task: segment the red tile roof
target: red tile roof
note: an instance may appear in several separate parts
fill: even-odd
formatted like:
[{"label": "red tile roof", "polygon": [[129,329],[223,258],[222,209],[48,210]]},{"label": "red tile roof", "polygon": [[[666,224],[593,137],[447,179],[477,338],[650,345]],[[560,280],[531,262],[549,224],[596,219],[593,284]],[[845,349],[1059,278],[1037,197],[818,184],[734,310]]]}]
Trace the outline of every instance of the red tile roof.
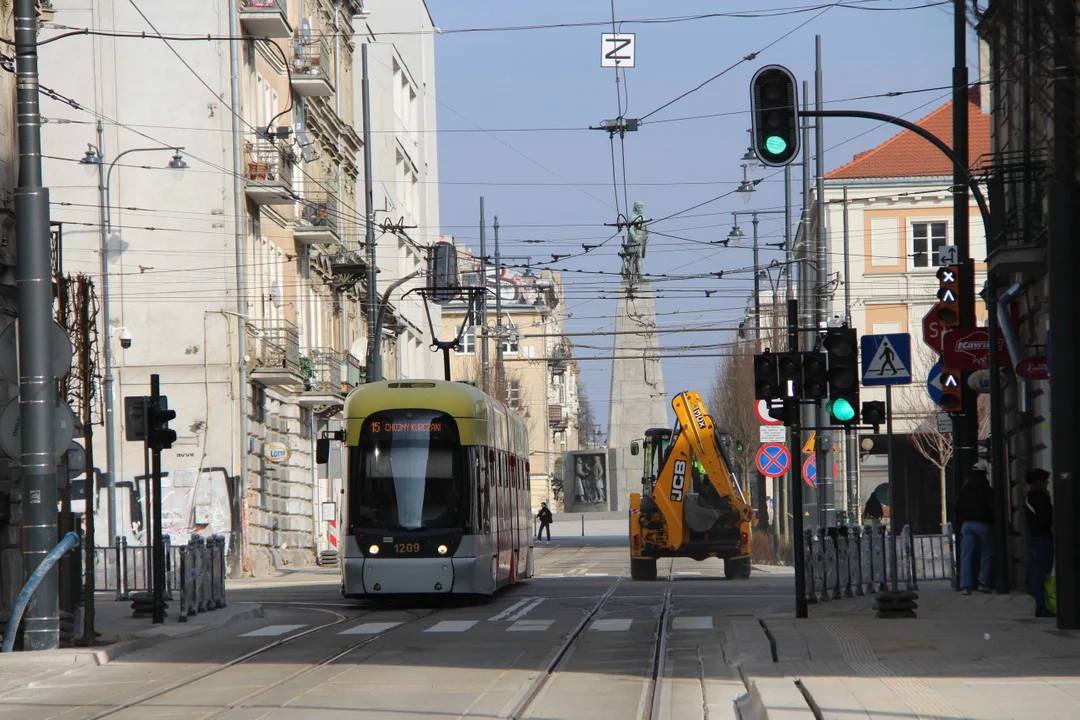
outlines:
[{"label": "red tile roof", "polygon": [[[852,161],[826,174],[826,179],[909,178],[916,177],[944,177],[952,175],[953,167],[947,157],[927,141],[909,130],[904,130],[876,148],[856,154]],[[970,98],[968,109],[970,162],[975,165],[980,157],[990,152],[990,116],[981,113],[976,89]],[[948,102],[916,123],[943,140],[947,145],[952,146],[952,103]]]}]

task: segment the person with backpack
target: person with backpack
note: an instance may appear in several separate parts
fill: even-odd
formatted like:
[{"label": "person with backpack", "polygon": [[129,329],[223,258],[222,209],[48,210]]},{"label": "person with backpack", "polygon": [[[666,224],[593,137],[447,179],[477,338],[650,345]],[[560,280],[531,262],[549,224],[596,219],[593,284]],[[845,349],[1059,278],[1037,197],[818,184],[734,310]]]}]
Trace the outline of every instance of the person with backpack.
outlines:
[{"label": "person with backpack", "polygon": [[548,507],[546,502],[542,502],[542,506],[536,517],[538,518],[540,524],[536,540],[541,541],[541,537],[546,529],[547,533],[547,542],[551,543],[550,526],[553,520],[553,515]]}]

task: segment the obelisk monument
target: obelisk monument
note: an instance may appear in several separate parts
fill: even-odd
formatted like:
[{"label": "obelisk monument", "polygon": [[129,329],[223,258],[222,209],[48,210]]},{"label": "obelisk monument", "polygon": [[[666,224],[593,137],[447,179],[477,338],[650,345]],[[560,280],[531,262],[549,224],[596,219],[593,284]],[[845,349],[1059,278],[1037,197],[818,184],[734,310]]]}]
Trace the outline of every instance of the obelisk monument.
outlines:
[{"label": "obelisk monument", "polygon": [[667,402],[660,360],[653,289],[641,268],[646,252],[648,233],[643,214],[643,204],[639,201],[634,204],[625,240],[620,255],[622,259],[621,282],[618,290],[609,413],[608,445],[609,449],[609,477],[614,481],[609,503],[611,510],[628,510],[630,493],[640,492],[644,458],[630,454],[631,441],[643,438],[645,430],[652,427],[668,427]]}]

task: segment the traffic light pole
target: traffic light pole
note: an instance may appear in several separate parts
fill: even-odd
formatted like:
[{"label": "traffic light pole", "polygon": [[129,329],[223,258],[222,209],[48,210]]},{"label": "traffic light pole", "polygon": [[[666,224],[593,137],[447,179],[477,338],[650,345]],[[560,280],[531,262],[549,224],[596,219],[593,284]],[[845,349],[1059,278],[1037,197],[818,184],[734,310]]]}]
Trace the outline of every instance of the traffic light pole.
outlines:
[{"label": "traffic light pole", "polygon": [[[789,469],[790,485],[790,498],[792,517],[792,535],[793,561],[795,573],[795,597],[796,618],[808,618],[808,607],[806,593],[804,529],[803,516],[803,492],[800,467],[801,449],[800,409],[798,398],[784,398],[787,417],[792,420],[789,451],[792,465]],[[799,342],[798,301],[790,298],[787,303],[788,339],[788,350],[796,354],[799,350]]]},{"label": "traffic light pole", "polygon": [[[162,528],[161,467],[161,448],[155,443],[151,443],[148,436],[147,442],[151,449],[152,463],[153,535],[153,624],[164,624],[165,610],[165,552]],[[158,409],[161,396],[160,391],[159,374],[150,374],[151,408]]]}]

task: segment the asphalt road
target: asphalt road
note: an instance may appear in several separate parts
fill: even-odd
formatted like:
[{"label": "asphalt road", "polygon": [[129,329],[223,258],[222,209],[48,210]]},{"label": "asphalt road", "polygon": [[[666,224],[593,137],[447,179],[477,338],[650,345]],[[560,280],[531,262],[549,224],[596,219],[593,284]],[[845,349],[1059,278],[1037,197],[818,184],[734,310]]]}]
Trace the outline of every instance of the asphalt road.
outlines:
[{"label": "asphalt road", "polygon": [[58,718],[282,720],[286,718],[424,720],[464,718],[534,718],[538,719],[735,718],[733,700],[745,690],[727,656],[726,631],[730,619],[791,610],[793,576],[757,572],[747,581],[725,581],[720,561],[662,561],[657,582],[630,581],[626,546],[574,544],[580,546],[542,545],[536,549],[537,578],[500,592],[491,602],[433,601],[379,605],[341,600],[335,575],[327,571],[299,571],[283,581],[231,591],[229,603],[262,602],[266,616],[129,654],[105,666],[83,668],[40,679],[30,687],[0,696],[0,718],[11,720]]}]

